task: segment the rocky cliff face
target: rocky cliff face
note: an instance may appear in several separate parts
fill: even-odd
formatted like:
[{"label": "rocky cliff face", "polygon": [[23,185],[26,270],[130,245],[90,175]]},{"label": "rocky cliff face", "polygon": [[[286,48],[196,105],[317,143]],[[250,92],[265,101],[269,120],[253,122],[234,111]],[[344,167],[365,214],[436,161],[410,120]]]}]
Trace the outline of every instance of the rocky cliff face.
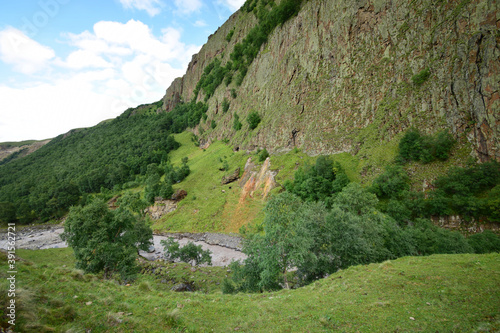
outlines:
[{"label": "rocky cliff face", "polygon": [[[208,101],[209,108],[207,121],[201,124],[204,140],[227,138],[242,147],[261,146],[273,151],[286,150],[297,146],[312,154],[346,152],[357,154],[374,145],[384,145],[413,125],[427,134],[448,128],[458,140],[470,143],[471,151],[481,160],[500,159],[500,31],[500,14],[498,2],[493,0],[433,1],[429,0],[403,1],[363,0],[352,1],[328,0],[306,0],[299,15],[275,29],[251,65],[241,86],[222,84]],[[198,54],[194,56],[184,77],[174,81],[164,97],[164,108],[168,111],[181,100],[189,101],[205,66],[216,57],[227,63],[232,49],[257,21],[253,13],[237,12],[212,36]],[[257,111],[263,120],[253,132],[244,121],[243,129],[237,132],[231,128],[235,111],[243,119],[252,111]],[[223,113],[220,106],[224,97],[231,102],[229,112]],[[232,28],[236,31],[229,43],[225,38]],[[218,124],[214,130],[209,127],[212,118]],[[232,98],[231,89],[235,89],[238,97]]]}]

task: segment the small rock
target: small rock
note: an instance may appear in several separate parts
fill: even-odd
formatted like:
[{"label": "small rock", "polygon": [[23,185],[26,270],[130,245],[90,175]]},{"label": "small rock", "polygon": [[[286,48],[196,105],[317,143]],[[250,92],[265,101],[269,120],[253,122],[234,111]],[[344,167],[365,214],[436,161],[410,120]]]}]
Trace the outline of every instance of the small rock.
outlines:
[{"label": "small rock", "polygon": [[415,320],[415,318],[414,317],[410,317],[410,320]]},{"label": "small rock", "polygon": [[189,292],[193,291],[192,287],[189,285],[185,283],[181,283],[177,284],[171,288],[171,291],[178,292],[182,292],[189,291]]},{"label": "small rock", "polygon": [[88,306],[92,304],[92,301],[90,301],[88,302],[84,303]]}]

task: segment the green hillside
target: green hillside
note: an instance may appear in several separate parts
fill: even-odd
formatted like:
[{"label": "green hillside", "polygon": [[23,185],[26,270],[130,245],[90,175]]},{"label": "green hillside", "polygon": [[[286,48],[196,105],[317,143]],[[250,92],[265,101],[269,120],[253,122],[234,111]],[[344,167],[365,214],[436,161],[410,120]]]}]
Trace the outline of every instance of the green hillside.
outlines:
[{"label": "green hillside", "polygon": [[[57,137],[35,151],[12,154],[0,162],[0,227],[60,222],[66,229],[64,237],[72,237],[74,249],[16,250],[18,330],[22,332],[224,332],[233,331],[256,332],[500,332],[500,114],[498,2],[488,0],[416,1],[247,0],[193,57],[184,77],[175,79],[160,101],[125,110],[121,115],[90,128],[75,129]],[[223,233],[241,236],[246,261],[225,267],[192,267],[185,263],[145,262],[136,255],[138,243],[146,249],[151,229],[158,233]],[[0,253],[0,285],[7,288],[8,261],[4,252]],[[0,327],[7,328],[7,295],[0,295]],[[181,282],[196,287],[194,292],[174,293],[170,288]],[[27,144],[8,143],[8,149]]]},{"label": "green hillside", "polygon": [[[376,332],[409,331],[440,332],[495,332],[500,330],[500,319],[498,310],[500,306],[500,258],[499,254],[479,255],[436,255],[428,257],[410,257],[342,270],[314,284],[298,289],[270,293],[225,295],[220,292],[214,282],[210,282],[215,288],[208,292],[180,293],[173,292],[160,280],[178,275],[201,284],[203,280],[212,281],[223,275],[226,269],[220,268],[199,269],[194,274],[185,266],[170,267],[163,277],[142,276],[130,286],[115,280],[102,280],[99,275],[85,274],[74,268],[71,251],[67,249],[19,251],[18,271],[21,282],[18,287],[18,330],[25,332],[54,332],[91,330],[95,332],[163,332],[167,331],[190,332],[226,332],[231,331],[256,332],[300,332],[309,331]],[[2,286],[6,287],[6,259],[2,253],[1,268]]]}]

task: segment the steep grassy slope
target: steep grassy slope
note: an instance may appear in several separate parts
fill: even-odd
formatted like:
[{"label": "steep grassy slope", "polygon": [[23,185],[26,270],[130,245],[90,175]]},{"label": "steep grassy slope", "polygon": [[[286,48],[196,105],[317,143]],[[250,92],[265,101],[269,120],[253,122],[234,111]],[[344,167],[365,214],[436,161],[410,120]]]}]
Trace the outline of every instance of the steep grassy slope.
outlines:
[{"label": "steep grassy slope", "polygon": [[[221,180],[223,176],[233,172],[236,168],[240,168],[240,176],[243,175],[246,163],[249,159],[256,165],[252,170],[257,173],[265,162],[259,160],[258,151],[233,151],[232,147],[221,141],[215,141],[205,149],[201,149],[193,143],[193,133],[185,132],[174,136],[176,141],[182,146],[168,155],[174,165],[180,165],[182,158],[188,157],[188,164],[191,171],[189,176],[182,182],[174,185],[174,189],[187,191],[188,196],[178,203],[178,209],[154,222],[153,228],[158,231],[181,232],[238,232],[241,226],[261,222],[263,218],[263,208],[266,202],[262,190],[249,195],[245,191],[245,183],[241,180],[221,186]],[[270,169],[276,173],[276,187],[273,193],[283,190],[282,185],[286,180],[293,179],[295,173],[299,168],[315,164],[316,159],[298,150],[270,155]],[[361,181],[360,173],[364,164],[350,154],[344,153],[331,156],[332,160],[339,163],[345,170],[350,179],[357,182]],[[220,171],[225,161],[230,169]],[[394,159],[394,151],[390,155]]]},{"label": "steep grassy slope", "polygon": [[[158,279],[145,275],[129,286],[111,280],[103,281],[100,277],[73,269],[73,257],[69,249],[35,251],[18,251],[23,260],[18,261],[17,312],[17,329],[24,332],[75,331],[91,330],[95,332],[128,332],[203,331],[226,332],[235,330],[247,332],[293,332],[316,331],[371,332],[404,331],[447,332],[499,331],[500,327],[500,270],[500,258],[498,254],[480,255],[438,255],[427,257],[408,257],[376,264],[353,267],[335,274],[301,289],[271,293],[224,295],[217,291],[208,293],[173,293]],[[203,274],[195,273],[181,266],[168,268],[170,274],[184,274],[186,280],[195,279],[212,279],[219,273],[202,270]],[[6,286],[6,259],[2,253],[0,264],[2,290]],[[2,295],[2,305],[7,299]]]}]

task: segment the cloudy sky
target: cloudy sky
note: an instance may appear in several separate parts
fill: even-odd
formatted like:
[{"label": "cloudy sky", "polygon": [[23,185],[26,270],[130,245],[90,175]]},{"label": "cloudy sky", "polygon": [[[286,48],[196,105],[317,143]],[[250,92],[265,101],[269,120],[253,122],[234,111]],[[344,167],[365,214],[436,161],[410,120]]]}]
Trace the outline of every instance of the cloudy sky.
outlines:
[{"label": "cloudy sky", "polygon": [[243,4],[245,0],[23,0],[19,1],[2,1],[0,13],[0,142],[51,138],[75,128],[92,126],[103,120],[116,117],[129,107],[160,100],[172,80],[184,74],[192,55],[198,51],[210,35],[220,26]]}]

